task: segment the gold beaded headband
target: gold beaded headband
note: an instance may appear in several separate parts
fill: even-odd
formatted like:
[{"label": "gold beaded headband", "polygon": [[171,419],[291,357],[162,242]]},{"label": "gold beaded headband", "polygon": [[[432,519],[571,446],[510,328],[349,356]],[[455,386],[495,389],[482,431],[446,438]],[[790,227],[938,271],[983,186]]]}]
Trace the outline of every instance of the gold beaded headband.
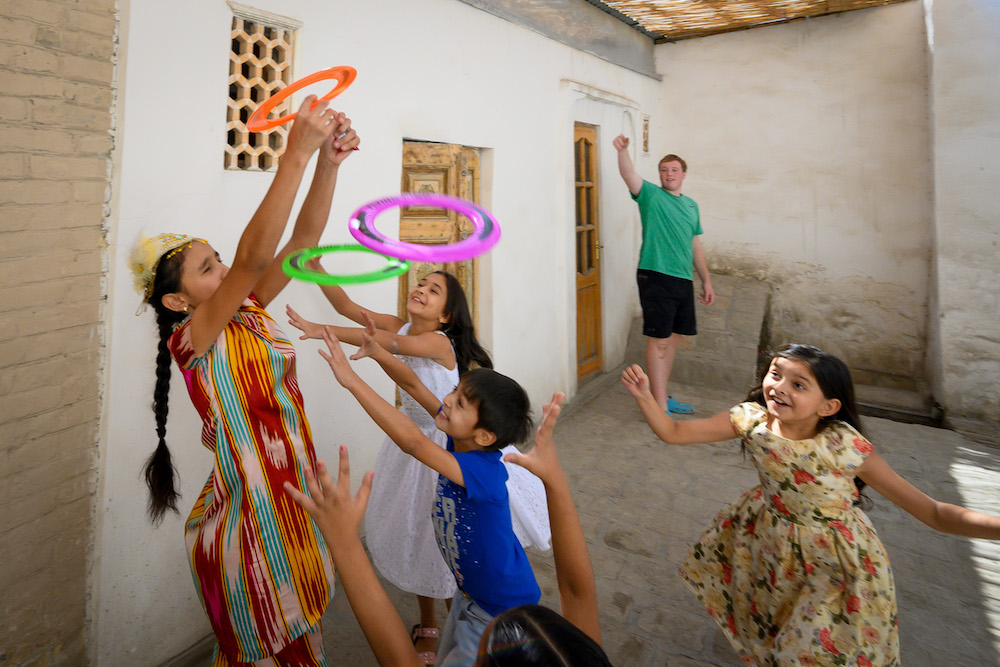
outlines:
[{"label": "gold beaded headband", "polygon": [[129,267],[133,274],[135,290],[143,297],[143,303],[140,307],[139,312],[143,310],[152,293],[157,268],[160,262],[177,254],[190,247],[193,242],[207,243],[206,240],[187,235],[168,233],[163,233],[150,238],[143,238],[134,247],[128,262]]}]

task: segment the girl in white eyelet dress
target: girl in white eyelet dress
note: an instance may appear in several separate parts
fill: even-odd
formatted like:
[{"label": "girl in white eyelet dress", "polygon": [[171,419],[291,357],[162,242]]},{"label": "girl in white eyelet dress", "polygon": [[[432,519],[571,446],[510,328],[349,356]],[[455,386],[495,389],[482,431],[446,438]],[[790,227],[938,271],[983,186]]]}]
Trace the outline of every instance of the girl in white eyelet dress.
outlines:
[{"label": "girl in white eyelet dress", "polygon": [[[430,511],[435,495],[438,473],[403,452],[386,438],[376,459],[374,481],[365,521],[366,542],[372,559],[381,574],[400,589],[417,595],[421,614],[420,622],[414,629],[414,640],[437,637],[434,599],[450,599],[456,591],[455,579],[437,547]],[[460,373],[473,365],[492,368],[492,362],[475,337],[467,302],[459,280],[447,272],[435,271],[419,281],[407,300],[408,323],[395,316],[365,312],[337,286],[322,286],[326,297],[340,314],[365,326],[367,317],[375,324],[378,343],[398,356],[440,400],[458,385]],[[513,528],[523,546],[547,550],[551,541],[544,487],[538,478],[518,465],[505,463]],[[435,427],[433,418],[405,392],[400,391],[402,412],[419,426],[424,434],[444,448],[448,437]],[[305,320],[289,307],[290,323],[304,332],[302,339],[322,337],[323,326]],[[342,342],[361,346],[363,328],[329,327]],[[500,450],[505,454],[518,451],[512,445]],[[433,655],[424,656],[430,665]]]}]

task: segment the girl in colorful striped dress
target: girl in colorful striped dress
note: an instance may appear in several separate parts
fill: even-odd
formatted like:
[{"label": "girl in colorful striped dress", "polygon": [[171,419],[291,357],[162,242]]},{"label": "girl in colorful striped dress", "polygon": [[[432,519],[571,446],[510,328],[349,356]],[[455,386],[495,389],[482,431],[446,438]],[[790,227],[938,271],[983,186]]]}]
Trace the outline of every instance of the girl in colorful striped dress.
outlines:
[{"label": "girl in colorful striped dress", "polygon": [[[154,406],[159,444],[144,469],[150,492],[150,517],[157,524],[168,509],[177,511],[178,495],[165,435],[171,356],[181,369],[192,401],[203,421],[202,442],[214,454],[214,467],[186,522],[184,537],[198,593],[218,640],[212,666],[247,665],[327,665],[319,623],[333,590],[333,575],[328,549],[308,516],[284,495],[283,484],[305,489],[303,470],[316,459],[296,375],[294,349],[264,308],[288,282],[280,264],[290,252],[317,244],[328,218],[339,166],[359,142],[348,118],[309,96],[299,110],[271,187],[243,233],[230,268],[206,241],[185,235],[163,234],[139,244],[130,263],[138,288],[155,312],[160,334]],[[275,254],[309,158],[319,150],[313,181],[288,243]]]}]

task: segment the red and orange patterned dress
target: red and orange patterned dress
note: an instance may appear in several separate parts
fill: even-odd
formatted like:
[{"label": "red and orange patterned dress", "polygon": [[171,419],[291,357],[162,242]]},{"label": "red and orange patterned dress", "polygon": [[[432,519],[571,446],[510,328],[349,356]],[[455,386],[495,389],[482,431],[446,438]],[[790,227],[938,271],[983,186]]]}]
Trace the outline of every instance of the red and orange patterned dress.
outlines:
[{"label": "red and orange patterned dress", "polygon": [[871,443],[845,422],[833,422],[812,439],[795,441],[785,439],[769,431],[766,411],[757,403],[743,403],[730,410],[731,421],[758,471],[762,483],[719,513],[680,567],[680,576],[706,607],[747,665],[792,666],[846,665],[863,667],[898,665],[899,657],[896,598],[888,558],[866,514],[852,503],[857,497],[853,474],[873,450]]},{"label": "red and orange patterned dress", "polygon": [[231,661],[251,662],[272,656],[297,639],[315,630],[332,594],[333,571],[325,542],[309,516],[282,490],[285,480],[304,490],[303,465],[314,466],[316,458],[295,372],[295,350],[277,325],[251,294],[206,354],[195,357],[190,340],[190,318],[181,323],[168,341],[172,356],[181,368],[194,405],[203,421],[202,442],[215,456],[214,468],[187,520],[185,535],[189,558],[200,599],[218,639],[220,649]]}]

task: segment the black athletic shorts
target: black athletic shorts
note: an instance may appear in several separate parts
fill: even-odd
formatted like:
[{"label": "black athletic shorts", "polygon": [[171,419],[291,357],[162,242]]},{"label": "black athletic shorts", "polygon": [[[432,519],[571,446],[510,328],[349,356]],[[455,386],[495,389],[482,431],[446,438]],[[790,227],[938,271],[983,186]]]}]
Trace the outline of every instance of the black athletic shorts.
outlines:
[{"label": "black athletic shorts", "polygon": [[668,338],[674,333],[685,335],[697,335],[693,281],[639,268],[637,272],[637,281],[643,316],[643,335],[655,338]]}]

